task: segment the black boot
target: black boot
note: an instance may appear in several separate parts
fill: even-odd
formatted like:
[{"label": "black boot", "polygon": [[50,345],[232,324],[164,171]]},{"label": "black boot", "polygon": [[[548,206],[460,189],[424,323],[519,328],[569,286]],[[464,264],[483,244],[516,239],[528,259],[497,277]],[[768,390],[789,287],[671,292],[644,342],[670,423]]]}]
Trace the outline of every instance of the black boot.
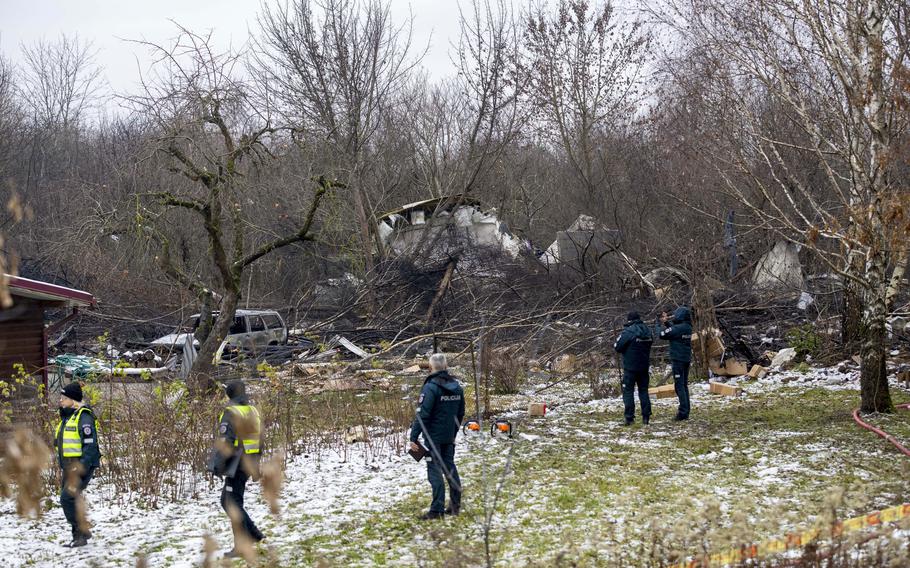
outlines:
[{"label": "black boot", "polygon": [[77,548],[82,547],[87,545],[87,539],[85,535],[79,532],[74,532],[72,541],[69,543],[64,545],[64,547],[69,548]]},{"label": "black boot", "polygon": [[446,508],[444,514],[447,515],[454,516],[458,516],[460,513],[460,505],[456,506],[450,506]]},{"label": "black boot", "polygon": [[443,517],[444,513],[433,511],[429,511],[419,517],[419,520],[430,520],[439,519]]}]

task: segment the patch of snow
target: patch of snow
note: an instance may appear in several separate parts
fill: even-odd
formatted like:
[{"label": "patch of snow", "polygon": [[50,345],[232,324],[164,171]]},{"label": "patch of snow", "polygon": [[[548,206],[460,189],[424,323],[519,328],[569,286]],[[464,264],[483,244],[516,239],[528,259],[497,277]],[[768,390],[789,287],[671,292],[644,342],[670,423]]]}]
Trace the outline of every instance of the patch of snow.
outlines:
[{"label": "patch of snow", "polygon": [[[299,457],[288,464],[280,518],[272,518],[257,483],[248,483],[245,507],[266,535],[268,547],[288,547],[317,534],[337,534],[342,524],[362,515],[381,511],[415,492],[423,490],[429,499],[425,467],[405,455],[374,460],[369,457],[365,446],[350,447],[347,456],[337,452]],[[148,566],[193,567],[201,564],[204,536],[209,533],[225,551],[233,545],[229,522],[219,503],[221,485],[217,483],[201,497],[166,503],[158,509],[145,508],[136,503],[121,504],[119,500],[103,497],[113,492],[105,490],[103,478],[91,483],[85,494],[94,537],[86,547],[79,549],[80,565],[117,566],[135,566],[137,555],[147,551]],[[0,504],[0,546],[5,552],[3,566],[59,566],[71,553],[62,545],[70,540],[69,529],[59,506],[52,507],[41,520],[24,520],[16,516],[14,502],[4,499]],[[289,529],[288,521],[297,520]]]}]

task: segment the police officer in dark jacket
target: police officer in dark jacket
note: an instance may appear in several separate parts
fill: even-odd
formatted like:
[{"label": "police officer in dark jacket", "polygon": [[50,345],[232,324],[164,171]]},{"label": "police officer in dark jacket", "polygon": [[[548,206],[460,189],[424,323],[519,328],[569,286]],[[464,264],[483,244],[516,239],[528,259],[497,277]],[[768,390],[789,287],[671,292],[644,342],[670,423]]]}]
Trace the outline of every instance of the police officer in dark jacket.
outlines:
[{"label": "police officer in dark jacket", "polygon": [[638,313],[633,311],[628,314],[627,321],[621,334],[614,346],[615,351],[623,355],[623,367],[624,371],[622,383],[625,421],[625,425],[631,425],[634,421],[635,410],[634,401],[634,391],[637,386],[644,425],[649,423],[651,412],[651,405],[648,392],[649,381],[650,352],[653,341],[651,330],[643,322]]},{"label": "police officer in dark jacket", "polygon": [[[456,436],[461,426],[465,413],[464,391],[458,381],[448,373],[446,357],[442,354],[435,354],[430,357],[431,373],[425,381],[418,403],[419,407],[411,429],[410,437],[411,449],[415,451],[419,450],[418,439],[422,435],[423,445],[428,451],[427,455],[428,479],[432,489],[432,503],[429,511],[421,516],[422,520],[441,518],[444,514],[458,515],[460,511],[462,492],[462,488],[458,472],[454,461]],[[450,496],[450,507],[445,509],[445,480],[448,480]]]},{"label": "police officer in dark jacket", "polygon": [[224,557],[231,558],[240,556],[238,549],[238,540],[246,539],[250,543],[264,541],[264,536],[244,509],[244,497],[247,481],[251,478],[258,479],[261,448],[261,420],[257,409],[251,405],[246,393],[243,381],[235,380],[225,384],[225,391],[230,401],[219,416],[218,431],[214,448],[208,466],[209,472],[225,478],[220,503],[232,521],[232,529],[234,537],[234,546]]},{"label": "police officer in dark jacket", "polygon": [[92,409],[83,404],[83,392],[80,384],[75,382],[62,387],[59,405],[60,420],[55,431],[55,445],[59,464],[62,470],[62,483],[60,501],[65,517],[71,526],[72,541],[64,546],[71,548],[85,546],[92,535],[88,528],[88,521],[84,518],[80,520],[77,515],[77,500],[88,485],[100,463],[101,454],[98,443],[98,434]]},{"label": "police officer in dark jacket", "polygon": [[660,338],[669,341],[669,348],[671,364],[674,380],[675,391],[679,400],[679,406],[675,420],[687,420],[690,412],[690,401],[688,385],[688,378],[691,362],[692,353],[691,342],[692,335],[691,314],[688,307],[680,306],[674,313],[671,321],[668,317],[663,320],[665,327],[659,334]]}]

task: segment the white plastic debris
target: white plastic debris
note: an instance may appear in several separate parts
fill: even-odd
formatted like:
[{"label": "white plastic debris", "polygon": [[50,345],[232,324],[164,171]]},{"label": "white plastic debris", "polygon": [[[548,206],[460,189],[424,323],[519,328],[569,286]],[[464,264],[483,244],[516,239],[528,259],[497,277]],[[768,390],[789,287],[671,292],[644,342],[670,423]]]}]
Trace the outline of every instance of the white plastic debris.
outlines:
[{"label": "white plastic debris", "polygon": [[793,361],[796,357],[796,353],[795,349],[791,348],[787,348],[780,351],[773,359],[771,363],[771,368],[775,369],[779,369],[785,365]]},{"label": "white plastic debris", "polygon": [[806,292],[801,292],[797,305],[797,308],[802,311],[805,311],[808,307],[814,303],[814,297],[810,294]]}]

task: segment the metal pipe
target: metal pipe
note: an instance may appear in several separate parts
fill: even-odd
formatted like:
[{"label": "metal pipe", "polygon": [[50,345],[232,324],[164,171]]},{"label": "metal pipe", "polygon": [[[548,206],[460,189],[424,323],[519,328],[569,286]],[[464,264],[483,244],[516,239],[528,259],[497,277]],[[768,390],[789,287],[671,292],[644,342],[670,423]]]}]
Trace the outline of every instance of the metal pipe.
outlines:
[{"label": "metal pipe", "polygon": [[[908,456],[910,456],[910,450],[904,446],[893,436],[883,430],[869,424],[862,420],[859,416],[859,410],[858,408],[854,410],[853,415],[854,420],[859,426],[875,433],[895,446],[899,451]],[[910,410],[910,404],[901,404],[896,406],[897,409],[905,409]]]}]

